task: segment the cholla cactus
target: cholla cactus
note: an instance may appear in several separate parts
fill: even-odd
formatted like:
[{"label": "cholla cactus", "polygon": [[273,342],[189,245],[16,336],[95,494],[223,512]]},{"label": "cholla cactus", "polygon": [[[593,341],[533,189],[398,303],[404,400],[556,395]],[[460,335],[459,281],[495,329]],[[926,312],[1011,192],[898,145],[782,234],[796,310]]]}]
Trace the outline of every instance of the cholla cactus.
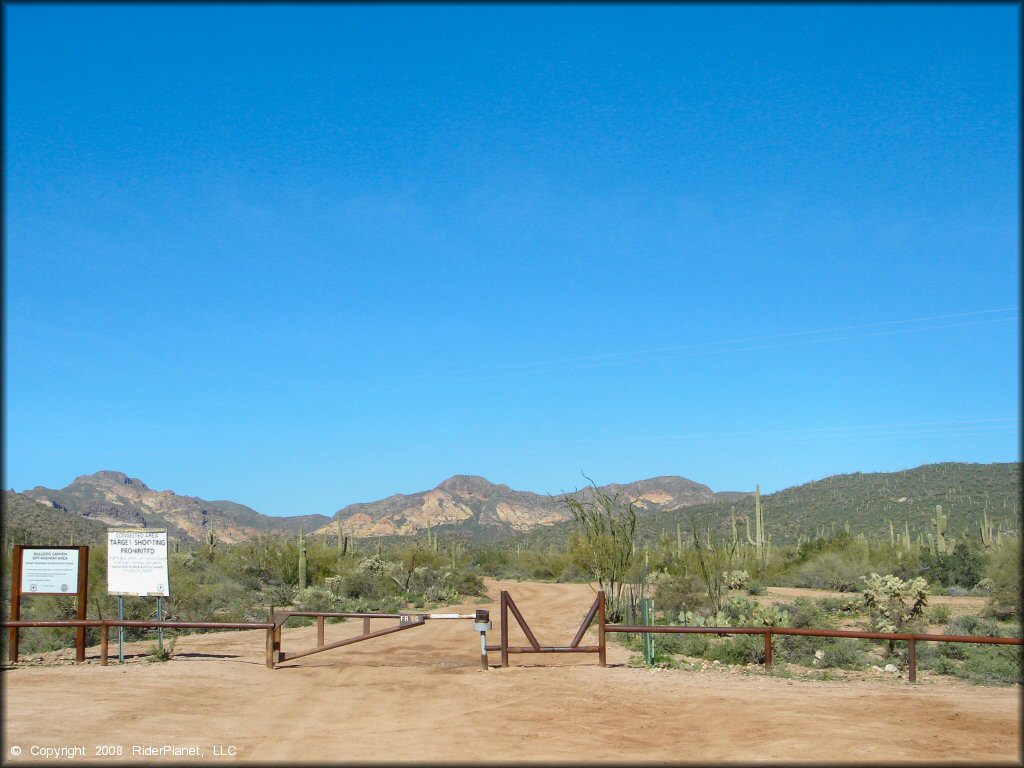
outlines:
[{"label": "cholla cactus", "polygon": [[[863,597],[864,603],[869,611],[875,631],[890,633],[900,632],[922,615],[928,599],[928,585],[924,578],[918,577],[909,581],[905,581],[894,575],[881,576],[875,572],[866,577],[861,577],[865,582]],[[889,640],[890,653],[894,647],[894,641]]]},{"label": "cholla cactus", "polygon": [[749,572],[743,570],[734,570],[732,571],[722,573],[723,581],[729,589],[737,590],[745,588],[750,578]]}]

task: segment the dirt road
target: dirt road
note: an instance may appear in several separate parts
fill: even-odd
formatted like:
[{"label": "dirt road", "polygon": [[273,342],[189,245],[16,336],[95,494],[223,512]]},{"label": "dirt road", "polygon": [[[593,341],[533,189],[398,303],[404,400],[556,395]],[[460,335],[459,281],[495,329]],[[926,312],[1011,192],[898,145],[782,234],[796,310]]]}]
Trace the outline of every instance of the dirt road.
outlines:
[{"label": "dirt road", "polygon": [[[151,664],[141,655],[152,643],[129,645],[129,663],[98,666],[98,649],[91,649],[86,665],[22,666],[4,671],[4,764],[46,763],[81,746],[84,752],[62,762],[115,760],[157,764],[291,762],[468,762],[663,763],[741,761],[822,762],[1021,762],[1019,687],[980,687],[922,674],[914,687],[902,680],[824,682],[780,679],[757,673],[635,669],[625,666],[629,653],[614,642],[608,645],[608,668],[598,668],[596,655],[517,655],[508,669],[479,669],[479,637],[467,621],[437,621],[403,632],[289,662],[272,671],[264,666],[265,635],[258,630],[181,637],[171,661]],[[492,602],[459,606],[466,612],[489,606],[496,620],[499,589],[508,588],[542,644],[567,645],[595,595],[586,585],[488,582]],[[315,626],[285,629],[283,649],[297,651],[315,644]],[[327,641],[359,633],[355,622],[327,626]],[[195,750],[197,755],[158,753],[164,746]],[[512,644],[528,644],[513,621]],[[495,620],[491,642],[497,642],[499,626]],[[373,629],[396,623],[380,620]]]}]

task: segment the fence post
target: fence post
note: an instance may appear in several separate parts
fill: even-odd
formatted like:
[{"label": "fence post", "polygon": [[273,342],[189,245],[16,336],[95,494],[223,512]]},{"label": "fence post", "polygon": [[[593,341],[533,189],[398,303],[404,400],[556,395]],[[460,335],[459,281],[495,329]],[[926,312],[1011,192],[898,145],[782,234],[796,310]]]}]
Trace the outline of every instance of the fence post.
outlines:
[{"label": "fence post", "polygon": [[276,624],[275,620],[274,609],[273,606],[268,613],[268,622],[271,626],[267,628],[266,647],[266,665],[268,669],[274,669],[274,637]]},{"label": "fence post", "polygon": [[501,593],[500,607],[501,619],[501,667],[508,667],[508,604],[508,592],[503,590]]},{"label": "fence post", "polygon": [[765,633],[764,637],[765,643],[765,664],[766,672],[770,672],[772,667],[772,634],[769,628]]},{"label": "fence post", "polygon": [[598,604],[599,636],[598,640],[599,646],[599,663],[600,667],[606,667],[606,616],[605,593],[602,589],[598,594]]},{"label": "fence post", "polygon": [[916,640],[912,638],[908,641],[909,649],[908,672],[908,678],[910,683],[916,683]]},{"label": "fence post", "polygon": [[323,646],[325,643],[325,617],[321,615],[317,617],[317,642],[318,646]]},{"label": "fence post", "polygon": [[109,625],[104,622],[100,627],[101,637],[101,660],[100,662],[102,666],[108,666],[109,640]]}]

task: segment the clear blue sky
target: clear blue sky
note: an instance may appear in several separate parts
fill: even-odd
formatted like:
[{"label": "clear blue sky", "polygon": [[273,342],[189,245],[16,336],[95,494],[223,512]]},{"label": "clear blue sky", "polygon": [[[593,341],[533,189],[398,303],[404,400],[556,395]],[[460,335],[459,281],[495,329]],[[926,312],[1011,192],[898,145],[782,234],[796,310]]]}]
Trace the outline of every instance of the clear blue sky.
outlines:
[{"label": "clear blue sky", "polygon": [[431,488],[452,474],[478,474],[519,489],[556,493],[583,485],[582,470],[600,484],[668,474],[685,476],[719,490],[776,490],[839,472],[896,470],[935,461],[1019,461],[1020,6],[466,5],[41,5],[5,5],[5,488],[62,487],[78,475],[113,468],[177,493],[242,502],[266,514],[332,513],[346,504]]}]

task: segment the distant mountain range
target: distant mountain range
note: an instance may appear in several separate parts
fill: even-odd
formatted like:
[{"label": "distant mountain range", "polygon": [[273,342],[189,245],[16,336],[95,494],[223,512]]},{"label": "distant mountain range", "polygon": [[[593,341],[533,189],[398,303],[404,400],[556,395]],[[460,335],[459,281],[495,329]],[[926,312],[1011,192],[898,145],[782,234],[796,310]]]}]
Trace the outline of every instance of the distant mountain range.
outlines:
[{"label": "distant mountain range", "polygon": [[66,488],[55,490],[38,486],[20,495],[48,507],[110,526],[132,526],[167,529],[170,536],[183,541],[202,541],[211,527],[220,541],[231,543],[243,540],[261,532],[298,533],[300,523],[308,530],[323,526],[331,519],[323,515],[310,515],[290,517],[274,517],[261,514],[246,506],[230,501],[207,501],[197,497],[177,495],[174,491],[155,491],[141,480],[117,471],[101,471],[94,474],[79,476]]},{"label": "distant mountain range", "polygon": [[[571,515],[559,498],[513,489],[503,484],[494,484],[480,476],[456,475],[446,480],[431,490],[409,495],[398,494],[376,502],[352,504],[334,513],[334,522],[316,532],[336,535],[339,521],[346,534],[357,537],[413,535],[429,527],[449,530],[456,528],[475,537],[493,538],[498,535],[524,532],[570,519]],[[598,487],[602,492],[633,501],[641,513],[680,508],[711,501],[718,497],[709,487],[679,476],[662,476],[625,484],[611,484]],[[586,499],[592,492],[588,487],[574,494]],[[744,496],[748,494],[726,492],[727,496]]]},{"label": "distant mountain range", "polygon": [[[568,509],[556,497],[513,489],[478,476],[455,475],[430,490],[345,506],[330,517],[323,515],[271,517],[232,501],[210,501],[149,488],[143,481],[112,470],[78,477],[70,485],[57,491],[39,486],[23,493],[3,492],[4,531],[16,543],[49,543],[32,539],[73,536],[83,543],[102,538],[106,526],[164,527],[181,542],[201,542],[211,528],[223,543],[242,541],[260,533],[296,534],[301,524],[309,535],[337,536],[339,527],[349,536],[390,538],[417,535],[429,527],[440,533],[493,541],[511,537],[541,542],[560,540],[572,529]],[[765,518],[774,541],[779,543],[848,525],[853,533],[887,534],[889,519],[897,526],[908,524],[912,532],[926,532],[936,504],[942,504],[954,533],[970,533],[985,513],[1009,531],[1020,531],[1020,462],[987,464],[941,463],[888,473],[857,473],[832,476],[763,496]],[[662,476],[630,483],[598,486],[600,491],[634,502],[638,511],[638,532],[646,541],[668,532],[675,536],[677,524],[688,530],[691,520],[727,532],[733,512],[742,527],[753,511],[752,491],[713,492],[709,487],[678,476]],[[586,500],[593,491],[586,487],[575,494]]]}]

